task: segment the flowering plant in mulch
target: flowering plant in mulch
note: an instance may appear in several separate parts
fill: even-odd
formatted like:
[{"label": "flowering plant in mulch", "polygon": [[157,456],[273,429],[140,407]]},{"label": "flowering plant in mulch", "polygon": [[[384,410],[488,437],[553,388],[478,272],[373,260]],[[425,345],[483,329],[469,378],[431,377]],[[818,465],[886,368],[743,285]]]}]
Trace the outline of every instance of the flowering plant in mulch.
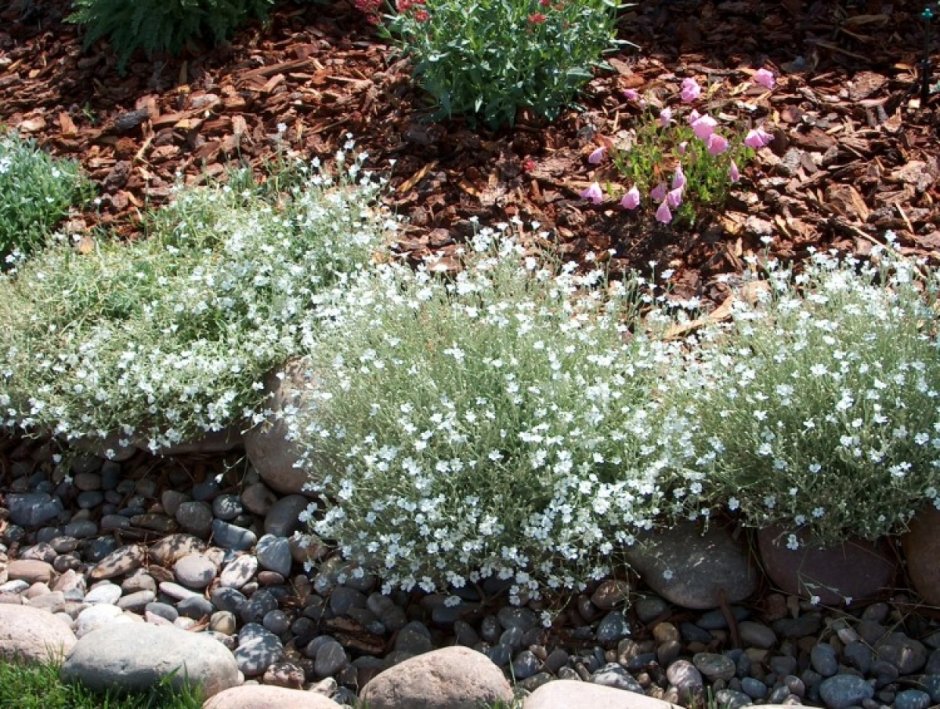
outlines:
[{"label": "flowering plant in mulch", "polygon": [[[626,145],[607,139],[587,157],[590,163],[599,165],[610,158],[619,182],[609,190],[619,197],[620,207],[631,211],[648,206],[658,222],[669,225],[674,219],[692,225],[703,208],[719,208],[727,199],[731,185],[741,178],[740,170],[754,155],[754,151],[769,144],[773,136],[761,125],[745,130],[716,111],[704,108],[703,89],[694,78],[686,78],[682,82],[678,103],[651,110],[647,101],[635,91],[625,91],[626,99],[647,110]],[[596,204],[606,199],[600,183],[595,182],[580,194]],[[774,86],[774,74],[760,68],[753,76],[753,82],[769,90]]]},{"label": "flowering plant in mulch", "polygon": [[892,248],[875,247],[871,263],[816,253],[799,273],[779,263],[752,263],[754,270],[748,275],[755,297],[738,299],[729,322],[705,326],[663,386],[676,430],[684,430],[673,448],[685,456],[684,468],[702,475],[705,498],[739,515],[746,525],[761,528],[774,525],[786,530],[788,547],[797,548],[802,531],[823,545],[838,544],[855,535],[869,540],[900,531],[924,503],[940,506],[940,320],[937,310],[940,279],[926,264],[903,258]]},{"label": "flowering plant in mulch", "polygon": [[396,0],[395,12],[389,16],[386,35],[395,38],[404,54],[413,61],[415,81],[430,94],[436,105],[438,118],[462,114],[494,127],[513,124],[519,108],[528,108],[538,115],[551,120],[574,99],[579,89],[592,77],[591,69],[599,64],[605,51],[617,46],[615,23],[619,4],[610,0],[477,0],[468,3],[455,0]]}]

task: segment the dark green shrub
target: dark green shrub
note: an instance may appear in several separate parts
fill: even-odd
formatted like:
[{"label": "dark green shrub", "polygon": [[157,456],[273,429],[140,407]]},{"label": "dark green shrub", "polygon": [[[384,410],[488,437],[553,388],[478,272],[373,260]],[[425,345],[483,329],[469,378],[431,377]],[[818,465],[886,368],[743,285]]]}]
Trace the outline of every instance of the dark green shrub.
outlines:
[{"label": "dark green shrub", "polygon": [[117,56],[119,70],[123,70],[130,58],[137,49],[142,49],[148,57],[160,53],[178,54],[193,40],[205,38],[217,43],[227,39],[243,21],[251,17],[266,19],[272,0],[73,0],[74,11],[66,20],[85,26],[84,47],[88,47],[103,36],[108,38]]}]

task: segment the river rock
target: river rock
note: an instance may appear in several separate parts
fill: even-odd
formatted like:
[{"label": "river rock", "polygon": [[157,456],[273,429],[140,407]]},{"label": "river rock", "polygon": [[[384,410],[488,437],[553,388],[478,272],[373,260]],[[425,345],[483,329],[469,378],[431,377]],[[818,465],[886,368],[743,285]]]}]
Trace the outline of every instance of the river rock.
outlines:
[{"label": "river rock", "polygon": [[539,687],[523,701],[523,709],[676,709],[676,705],[634,692],[575,680],[554,680]]},{"label": "river rock", "polygon": [[89,580],[94,581],[112,578],[126,574],[137,568],[143,563],[144,555],[144,548],[138,545],[130,545],[113,551],[100,561],[88,574]]},{"label": "river rock", "polygon": [[149,549],[150,559],[161,566],[170,567],[179,559],[189,554],[200,553],[206,551],[206,544],[194,535],[178,533],[169,535],[151,545]]},{"label": "river rock", "polygon": [[60,618],[46,611],[25,606],[0,604],[0,657],[8,661],[18,659],[29,662],[42,662],[62,659],[70,652],[76,643],[76,636],[68,625]]},{"label": "river rock", "polygon": [[720,593],[725,592],[728,602],[739,602],[752,594],[757,586],[759,575],[751,560],[744,538],[735,541],[727,528],[712,523],[704,534],[696,523],[686,521],[668,529],[658,530],[648,535],[626,550],[627,561],[658,595],[677,605],[692,609],[707,609],[719,607]]},{"label": "river rock", "polygon": [[361,701],[372,709],[399,709],[406,706],[421,707],[425,709],[471,709],[498,702],[511,703],[513,699],[512,689],[500,669],[482,654],[466,647],[454,646],[433,651],[406,660],[380,673],[367,683],[361,692]]},{"label": "river rock", "polygon": [[256,556],[261,567],[278,573],[285,577],[289,576],[293,560],[287,538],[266,534],[258,540],[255,551]]},{"label": "river rock", "polygon": [[63,511],[63,506],[58,497],[53,497],[47,493],[38,492],[34,493],[11,493],[7,495],[6,500],[7,507],[10,513],[10,521],[14,524],[25,527],[39,527],[57,518]]},{"label": "river rock", "polygon": [[838,546],[824,548],[814,544],[806,532],[797,532],[800,547],[794,551],[787,547],[788,535],[780,528],[774,526],[757,531],[758,545],[765,571],[772,581],[785,593],[810,598],[816,596],[821,603],[828,605],[843,605],[849,600],[856,603],[877,596],[884,588],[892,588],[898,565],[885,542],[872,543],[861,539],[852,539]]},{"label": "river rock", "polygon": [[851,706],[861,705],[864,700],[873,698],[875,692],[874,687],[862,678],[854,675],[838,674],[827,679],[823,680],[819,687],[819,694],[825,705],[831,709],[844,709]]},{"label": "river rock", "polygon": [[146,691],[165,678],[172,676],[170,683],[177,688],[187,679],[201,684],[206,695],[210,696],[239,683],[238,668],[234,657],[222,644],[203,634],[187,632],[173,627],[136,623],[132,625],[113,625],[97,629],[81,637],[60,671],[64,681],[80,681],[95,691],[115,690],[134,691]]},{"label": "river rock", "polygon": [[278,500],[270,509],[265,518],[264,529],[266,533],[280,537],[288,537],[302,526],[298,516],[306,509],[310,502],[307,498],[299,495],[289,495]]}]

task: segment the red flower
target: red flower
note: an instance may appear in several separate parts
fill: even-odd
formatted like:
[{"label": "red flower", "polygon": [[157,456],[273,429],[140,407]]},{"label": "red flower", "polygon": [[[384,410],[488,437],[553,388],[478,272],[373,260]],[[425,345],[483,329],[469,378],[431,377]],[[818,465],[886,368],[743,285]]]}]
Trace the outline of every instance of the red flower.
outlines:
[{"label": "red flower", "polygon": [[539,0],[539,2],[540,6],[545,7],[549,7],[551,3],[551,0]]},{"label": "red flower", "polygon": [[422,9],[415,12],[414,15],[415,20],[419,22],[426,22],[430,17],[427,11]]},{"label": "red flower", "polygon": [[547,19],[546,15],[542,13],[534,13],[529,15],[528,19],[530,23],[537,25],[544,23]]},{"label": "red flower", "polygon": [[396,0],[396,8],[399,13],[404,13],[408,11],[413,4],[411,0]]},{"label": "red flower", "polygon": [[536,167],[536,163],[533,159],[529,158],[523,162],[523,170],[528,173],[533,171]]}]

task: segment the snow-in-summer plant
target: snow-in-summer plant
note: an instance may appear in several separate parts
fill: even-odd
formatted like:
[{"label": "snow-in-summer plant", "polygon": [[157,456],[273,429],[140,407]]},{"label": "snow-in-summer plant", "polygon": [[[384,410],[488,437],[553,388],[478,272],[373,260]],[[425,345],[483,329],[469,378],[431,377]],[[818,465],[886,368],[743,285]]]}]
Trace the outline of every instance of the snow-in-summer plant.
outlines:
[{"label": "snow-in-summer plant", "polygon": [[676,418],[685,419],[685,440],[693,441],[684,465],[705,475],[705,495],[714,503],[740,515],[744,524],[761,528],[773,524],[784,528],[789,546],[796,546],[800,529],[822,544],[840,542],[853,535],[869,539],[901,530],[912,514],[924,504],[940,505],[940,320],[937,297],[940,280],[927,266],[875,249],[876,265],[817,253],[798,275],[776,262],[763,271],[767,286],[753,305],[740,298],[730,323],[706,327],[666,387]]},{"label": "snow-in-summer plant", "polygon": [[[700,84],[691,78],[684,79],[678,100],[655,110],[635,91],[626,92],[627,99],[643,109],[643,116],[627,142],[602,138],[603,143],[589,154],[588,162],[599,165],[610,159],[619,180],[609,189],[623,208],[630,211],[644,209],[652,213],[658,223],[669,224],[674,220],[686,224],[693,224],[704,209],[720,208],[727,199],[731,185],[740,180],[740,170],[753,158],[755,150],[768,144],[773,138],[762,126],[746,130],[738,123],[731,123],[719,116],[714,97],[710,98],[707,111]],[[595,182],[580,195],[598,205],[606,196],[599,182]],[[765,89],[773,88],[774,78],[770,71],[759,69],[751,80]]]},{"label": "snow-in-summer plant", "polygon": [[389,263],[336,289],[309,348],[310,368],[316,380],[311,407],[300,410],[290,423],[297,441],[308,451],[306,466],[325,501],[308,515],[315,533],[336,542],[344,554],[369,569],[378,569],[388,587],[447,590],[492,575],[511,581],[511,597],[534,596],[545,589],[572,589],[603,576],[623,560],[620,551],[671,511],[662,471],[673,469],[657,438],[664,435],[648,405],[650,392],[669,359],[666,347],[639,333],[626,336],[638,302],[635,289],[607,279],[600,271],[577,276],[572,268],[544,266],[510,240],[485,227],[474,238],[457,276],[437,275],[433,260],[417,270]]},{"label": "snow-in-summer plant", "polygon": [[432,96],[438,110],[437,117],[463,115],[494,128],[513,124],[519,108],[526,108],[552,121],[592,76],[592,68],[601,64],[603,53],[618,46],[615,27],[619,3],[614,0],[475,0],[469,3],[456,0],[396,0],[396,11],[388,17],[386,34],[396,40],[401,50],[412,61],[416,82]]},{"label": "snow-in-summer plant", "polygon": [[79,205],[91,197],[94,189],[92,183],[84,176],[77,162],[56,159],[38,148],[33,141],[22,138],[14,132],[0,129],[0,270],[8,269],[46,242],[56,225],[68,215],[70,207]]},{"label": "snow-in-summer plant", "polygon": [[135,438],[155,449],[233,425],[249,425],[260,419],[263,374],[300,350],[304,321],[316,293],[341,281],[366,264],[388,234],[389,223],[371,206],[378,185],[359,174],[362,162],[357,157],[333,176],[313,165],[306,180],[286,194],[272,194],[270,187],[258,187],[247,172],[233,174],[227,183],[198,188],[180,188],[173,202],[152,217],[148,237],[127,245],[101,240],[91,254],[80,254],[67,245],[57,245],[29,260],[14,276],[0,277],[0,318],[6,325],[0,334],[0,423],[67,438],[104,439],[117,433],[126,443]]}]

